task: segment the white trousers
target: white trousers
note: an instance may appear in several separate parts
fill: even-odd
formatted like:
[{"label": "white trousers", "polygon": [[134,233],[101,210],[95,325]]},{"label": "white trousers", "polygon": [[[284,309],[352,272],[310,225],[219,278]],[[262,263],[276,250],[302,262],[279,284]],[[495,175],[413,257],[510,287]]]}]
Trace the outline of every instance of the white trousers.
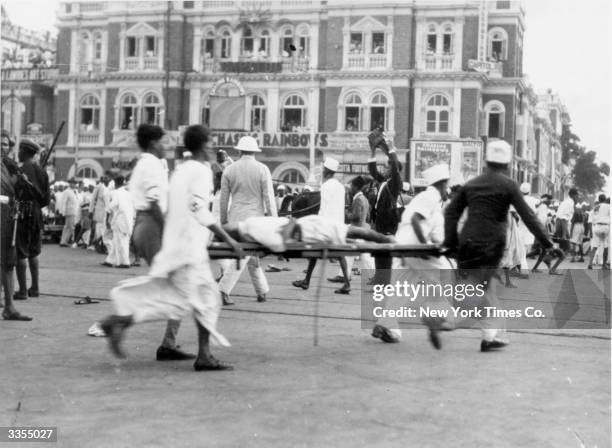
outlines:
[{"label": "white trousers", "polygon": [[110,295],[116,315],[133,317],[135,323],[155,321],[180,320],[191,312],[197,321],[211,333],[212,342],[225,346],[231,346],[226,338],[215,329],[221,308],[221,302],[217,287],[211,272],[209,262],[196,265],[187,265],[176,271],[167,278],[159,278],[147,276],[141,276],[123,281],[118,286],[111,290]]},{"label": "white trousers", "polygon": [[263,270],[257,257],[247,256],[241,262],[240,270],[236,268],[236,264],[234,260],[230,263],[226,265],[221,279],[219,283],[219,290],[225,294],[230,295],[233,289],[240,278],[246,264],[248,267],[248,272],[257,295],[267,294],[269,291],[269,286]]},{"label": "white trousers", "polygon": [[112,234],[112,243],[107,257],[105,261],[108,263],[115,265],[130,265],[129,249],[130,239],[131,235],[122,233],[118,229],[114,228]]}]

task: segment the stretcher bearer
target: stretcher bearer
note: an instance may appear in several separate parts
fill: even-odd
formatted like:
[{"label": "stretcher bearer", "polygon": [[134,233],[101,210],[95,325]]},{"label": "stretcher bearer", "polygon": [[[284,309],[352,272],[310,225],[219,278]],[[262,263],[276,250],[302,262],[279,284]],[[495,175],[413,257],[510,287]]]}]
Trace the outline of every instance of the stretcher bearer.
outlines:
[{"label": "stretcher bearer", "polygon": [[[165,155],[165,149],[161,142],[164,132],[160,126],[143,124],[138,127],[136,134],[138,144],[142,152],[138,161],[132,173],[129,191],[136,213],[136,217],[133,232],[133,244],[138,254],[144,258],[149,266],[161,247],[164,224],[164,216],[167,210],[168,198],[168,178],[166,166],[163,162]],[[156,353],[156,359],[160,361],[194,359],[194,354],[181,352],[175,342],[180,324],[180,320],[170,320],[167,324],[166,330],[161,344]]]},{"label": "stretcher bearer", "polygon": [[210,206],[213,196],[212,172],[208,164],[205,149],[210,147],[210,132],[200,125],[187,127],[184,136],[185,147],[192,153],[193,158],[181,164],[175,171],[170,182],[168,212],[166,218],[161,249],[154,259],[148,275],[125,281],[110,292],[116,314],[106,318],[101,327],[109,337],[112,351],[119,357],[125,357],[120,345],[125,331],[133,323],[170,319],[179,319],[189,312],[193,312],[198,330],[199,350],[194,366],[194,370],[226,370],[232,367],[217,360],[210,352],[210,338],[221,345],[230,345],[224,336],[217,331],[216,325],[221,308],[220,295],[211,271],[206,245],[210,237],[209,229],[233,247],[238,257],[243,255],[239,245],[220,226],[210,211]]},{"label": "stretcher bearer", "polygon": [[[396,234],[396,243],[401,244],[441,244],[444,239],[444,220],[442,208],[447,196],[447,186],[450,175],[448,164],[439,164],[422,172],[428,185],[427,189],[415,196],[409,203],[404,212]],[[430,257],[428,258],[412,258],[407,263],[398,258],[394,258],[391,284],[407,282],[411,284],[418,284],[421,280],[427,284],[440,283],[441,279],[440,270],[450,269],[451,265],[445,257]],[[388,343],[399,342],[401,335],[397,319],[383,318],[378,321],[373,330],[372,336]],[[387,309],[398,309],[406,304],[406,299],[394,297],[388,300],[385,305]],[[432,331],[430,335],[435,346],[439,349],[439,341],[436,333]]]},{"label": "stretcher bearer", "polygon": [[[445,239],[444,246],[457,251],[457,261],[460,275],[463,282],[485,285],[484,303],[494,307],[497,303],[493,275],[498,268],[503,255],[506,243],[507,221],[509,208],[512,204],[527,227],[546,249],[552,247],[552,243],[531,208],[525,201],[516,183],[506,174],[512,158],[512,147],[504,140],[491,140],[488,145],[486,155],[487,166],[484,173],[466,183],[447,207],[445,213]],[[480,346],[483,352],[504,347],[508,342],[497,337],[502,322],[484,318],[481,322],[484,336]],[[467,220],[459,235],[456,227],[466,207],[468,209]]]}]

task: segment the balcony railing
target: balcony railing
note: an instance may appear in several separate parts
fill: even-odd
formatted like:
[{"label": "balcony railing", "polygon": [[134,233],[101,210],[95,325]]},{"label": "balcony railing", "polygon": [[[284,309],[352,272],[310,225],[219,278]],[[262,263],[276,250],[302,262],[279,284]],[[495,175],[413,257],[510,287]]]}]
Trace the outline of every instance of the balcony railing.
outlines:
[{"label": "balcony railing", "polygon": [[503,77],[503,62],[492,62],[492,68],[490,72],[489,71],[489,76],[492,78],[499,78]]},{"label": "balcony railing", "polygon": [[213,59],[205,59],[202,64],[202,68],[205,73],[215,73],[218,71],[219,67],[219,63]]},{"label": "balcony railing", "polygon": [[125,70],[137,70],[139,67],[139,58],[135,57],[129,57],[125,59]]},{"label": "balcony railing", "polygon": [[56,78],[59,73],[59,68],[33,68],[29,69],[1,69],[1,81],[42,81]]},{"label": "balcony railing", "polygon": [[433,71],[448,71],[453,70],[454,60],[454,55],[450,54],[432,54],[428,53],[423,55],[425,69]]},{"label": "balcony railing", "polygon": [[98,131],[82,131],[84,132],[80,132],[78,138],[79,144],[88,145],[95,145],[99,143],[100,132]]},{"label": "balcony railing", "polygon": [[145,57],[144,60],[144,69],[147,70],[154,70],[158,69],[158,63],[159,61],[157,57]]},{"label": "balcony railing", "polygon": [[281,63],[275,62],[244,61],[238,62],[220,62],[221,70],[225,72],[242,73],[276,73],[282,70]]},{"label": "balcony railing", "polygon": [[348,54],[347,61],[347,69],[382,69],[386,68],[388,63],[387,54],[382,54],[352,53]]}]

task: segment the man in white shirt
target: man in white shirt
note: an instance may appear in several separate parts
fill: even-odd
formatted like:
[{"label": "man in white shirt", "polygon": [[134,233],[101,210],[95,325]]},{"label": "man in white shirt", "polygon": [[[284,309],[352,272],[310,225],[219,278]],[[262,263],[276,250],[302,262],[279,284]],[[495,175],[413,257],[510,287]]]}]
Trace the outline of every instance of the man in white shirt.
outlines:
[{"label": "man in white shirt", "polygon": [[[412,245],[427,244],[442,244],[445,235],[444,230],[443,204],[447,197],[447,186],[450,173],[448,164],[441,164],[428,168],[422,173],[428,184],[428,188],[415,196],[407,206],[404,212],[396,234],[396,242],[400,244]],[[405,282],[416,284],[423,280],[426,284],[435,283],[441,283],[440,269],[452,269],[446,257],[430,257],[425,259],[419,258],[411,258],[408,264],[402,259],[397,258],[393,260],[393,273],[392,284]],[[386,317],[378,320],[372,332],[372,336],[388,343],[400,342],[401,334],[397,319]],[[430,328],[430,340],[436,348],[440,349],[440,342],[437,336],[437,328],[432,321],[426,321]],[[405,304],[406,298],[392,297],[384,305],[389,309],[398,309]]]},{"label": "man in white shirt", "polygon": [[[339,168],[340,164],[338,161],[332,158],[326,158],[323,165],[323,182],[320,193],[320,207],[318,215],[338,224],[344,224],[345,192],[344,186],[334,177]],[[350,294],[350,277],[348,271],[346,259],[340,256],[339,261],[342,271],[344,279],[344,283],[343,287],[333,292],[339,294]],[[317,259],[311,258],[308,265],[306,276],[303,280],[299,280],[292,282],[293,286],[307,290],[316,264]]]},{"label": "man in white shirt", "polygon": [[610,222],[610,208],[609,199],[603,194],[599,194],[598,201],[591,215],[592,239],[588,269],[592,269],[595,255],[597,251],[603,250],[602,269],[609,269],[609,264],[608,260],[609,250]]},{"label": "man in white shirt", "polygon": [[125,281],[111,291],[115,314],[106,318],[101,326],[109,338],[110,348],[116,356],[124,358],[121,343],[126,329],[132,324],[167,319],[179,319],[191,312],[195,318],[198,331],[198,355],[193,367],[196,371],[209,370],[229,370],[233,367],[216,359],[210,352],[210,338],[224,346],[229,346],[229,342],[216,328],[221,306],[218,290],[210,269],[208,253],[205,244],[196,244],[209,241],[211,230],[232,247],[238,256],[243,255],[240,246],[221,227],[210,211],[213,189],[212,173],[207,162],[206,148],[210,148],[210,132],[198,124],[187,128],[184,135],[184,143],[192,154],[192,159],[181,164],[173,174],[169,188],[169,203],[163,235],[161,250],[155,257],[148,275]]},{"label": "man in white shirt", "polygon": [[554,240],[558,242],[560,248],[566,253],[570,247],[570,234],[569,232],[570,228],[569,224],[574,214],[576,201],[577,201],[579,196],[577,188],[570,188],[567,198],[561,202],[558,208]]},{"label": "man in white shirt", "polygon": [[[524,246],[524,251],[521,251],[522,255],[520,264],[522,269],[529,269],[527,262],[527,253],[529,253],[532,245],[534,244],[535,238],[531,232],[530,232],[522,219],[519,219],[518,228],[521,242]],[[531,196],[531,183],[525,182],[520,185],[520,190],[526,203],[527,203],[534,213],[537,213],[537,209],[538,201],[535,197]]]},{"label": "man in white shirt", "polygon": [[[269,169],[263,164],[255,160],[254,154],[261,151],[256,140],[249,136],[243,136],[235,148],[241,152],[241,156],[239,160],[226,167],[223,172],[221,182],[220,207],[221,224],[233,224],[255,216],[278,216],[274,196],[271,175]],[[267,280],[257,257],[247,257],[238,269],[235,263],[230,264],[224,271],[219,283],[219,287],[224,305],[233,305],[234,301],[230,297],[231,292],[239,279],[246,264],[257,295],[257,302],[265,302],[269,287]]]},{"label": "man in white shirt", "polygon": [[116,189],[111,192],[111,197],[108,209],[110,213],[111,227],[113,238],[111,249],[105,262],[107,265],[114,266],[118,268],[130,268],[129,248],[130,240],[134,224],[134,207],[131,200],[130,193],[125,189],[123,176],[119,175],[114,180]]},{"label": "man in white shirt", "polygon": [[89,249],[94,250],[93,244],[96,239],[103,237],[106,224],[106,211],[108,199],[108,190],[109,178],[105,176],[102,176],[99,183],[96,186],[92,194],[90,202],[89,211],[92,229],[89,241]]},{"label": "man in white shirt", "polygon": [[68,247],[71,239],[74,235],[74,232],[78,216],[80,212],[80,202],[76,191],[77,185],[77,181],[73,178],[69,180],[69,188],[64,191],[63,196],[63,213],[65,217],[65,222],[60,242],[60,247]]},{"label": "man in white shirt", "polygon": [[[164,219],[168,204],[168,178],[165,165],[162,161],[165,156],[165,149],[161,142],[164,132],[160,126],[143,124],[138,127],[136,134],[137,141],[142,153],[132,173],[129,192],[136,212],[136,216],[133,234],[133,242],[138,255],[144,257],[150,267],[155,256],[159,251],[161,247]],[[156,356],[157,360],[175,360],[192,359],[196,356],[181,351],[177,348],[176,337],[180,324],[180,320],[169,320],[161,346],[157,350]]]}]

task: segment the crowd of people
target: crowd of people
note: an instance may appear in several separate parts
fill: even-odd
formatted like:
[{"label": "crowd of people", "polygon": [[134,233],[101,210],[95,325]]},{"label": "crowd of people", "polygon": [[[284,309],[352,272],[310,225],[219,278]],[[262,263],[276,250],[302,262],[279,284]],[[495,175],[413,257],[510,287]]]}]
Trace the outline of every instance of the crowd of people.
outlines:
[{"label": "crowd of people", "polygon": [[[261,150],[253,137],[243,136],[235,148],[241,155],[235,162],[221,149],[213,162],[207,158],[212,146],[210,131],[199,124],[186,128],[183,147],[171,176],[165,161],[166,151],[161,142],[165,132],[159,126],[143,124],[135,131],[141,154],[129,175],[104,176],[95,184],[72,179],[49,186],[47,175],[34,160],[41,148],[25,138],[19,143],[18,164],[10,157],[14,143],[6,131],[2,133],[2,282],[5,294],[3,319],[32,320],[16,310],[13,301],[39,296],[38,267],[44,216],[60,217],[63,224],[60,246],[95,250],[105,253],[104,266],[126,269],[144,259],[149,267],[148,274],[121,282],[110,294],[115,312],[99,323],[98,333],[108,336],[112,350],[118,357],[125,357],[121,344],[126,328],[141,322],[167,319],[167,327],[156,355],[158,360],[195,359],[195,370],[223,370],[232,368],[210,354],[210,341],[230,345],[215,326],[222,306],[234,305],[231,294],[246,265],[258,303],[266,302],[270,288],[259,258],[243,254],[240,241],[258,242],[281,254],[289,242],[344,244],[347,238],[381,243],[434,244],[444,248],[470,282],[488,282],[504,268],[506,287],[515,286],[509,277],[528,278],[529,258],[538,258],[531,271],[546,263],[552,276],[568,254],[575,262],[588,257],[589,270],[599,256],[602,268],[609,268],[608,253],[610,214],[609,198],[602,194],[591,208],[573,187],[561,203],[554,202],[549,194],[533,197],[528,182],[519,186],[506,174],[512,157],[512,147],[502,140],[491,140],[487,147],[485,172],[462,185],[449,185],[449,164],[438,163],[422,172],[428,187],[415,193],[402,178],[402,165],[380,128],[370,134],[369,176],[357,176],[344,186],[338,179],[340,162],[328,156],[323,162],[321,189],[274,184],[269,169],[255,158]],[[386,255],[361,254],[361,267],[376,270],[369,284],[388,284],[403,276],[415,281],[428,273],[456,267],[447,257],[399,259]],[[198,328],[199,354],[184,353],[176,343],[181,317],[193,312]],[[206,248],[213,235],[229,244],[242,264],[228,259],[211,264]],[[385,342],[399,342],[402,334],[396,321],[385,318],[376,322],[371,335]],[[482,352],[497,349],[508,343],[499,336],[499,322],[483,320]],[[339,258],[339,272],[328,281],[342,283],[336,294],[350,294],[354,259]],[[439,331],[453,327],[444,320],[425,319],[433,346],[440,348]],[[310,258],[305,277],[292,282],[294,287],[307,290],[317,261]],[[387,168],[381,172],[376,162],[379,149],[387,158]],[[13,287],[13,268],[17,272],[18,290]],[[28,289],[26,273],[29,269],[32,284]]]}]

